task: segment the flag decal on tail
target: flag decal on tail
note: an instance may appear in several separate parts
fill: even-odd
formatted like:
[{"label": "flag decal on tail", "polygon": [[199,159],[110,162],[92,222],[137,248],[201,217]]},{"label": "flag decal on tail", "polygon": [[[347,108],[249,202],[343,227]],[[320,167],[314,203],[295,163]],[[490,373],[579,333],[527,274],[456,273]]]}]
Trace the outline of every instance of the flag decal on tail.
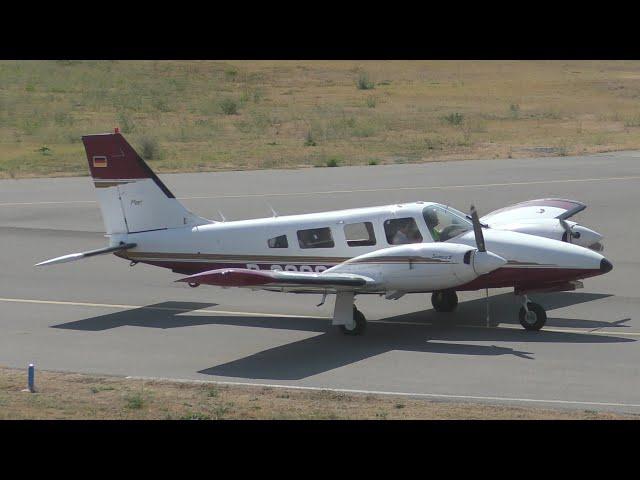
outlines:
[{"label": "flag decal on tail", "polygon": [[93,166],[96,167],[107,167],[108,165],[107,157],[105,156],[94,156],[93,159]]}]

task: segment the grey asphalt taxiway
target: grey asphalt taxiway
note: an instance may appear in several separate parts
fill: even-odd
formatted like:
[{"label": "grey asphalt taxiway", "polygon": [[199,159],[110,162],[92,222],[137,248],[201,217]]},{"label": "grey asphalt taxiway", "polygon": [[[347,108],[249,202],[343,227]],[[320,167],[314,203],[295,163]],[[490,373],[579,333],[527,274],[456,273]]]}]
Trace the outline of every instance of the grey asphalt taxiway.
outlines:
[{"label": "grey asphalt taxiway", "polygon": [[193,211],[210,219],[220,219],[220,210],[228,220],[272,216],[270,206],[281,215],[421,200],[450,204],[464,211],[473,202],[481,213],[528,199],[553,196],[576,199],[589,204],[577,219],[605,235],[605,253],[615,267],[609,274],[585,280],[583,290],[531,296],[548,309],[548,325],[540,332],[523,331],[517,321],[519,299],[506,289],[491,291],[490,324],[487,328],[484,292],[463,292],[458,310],[452,314],[437,314],[431,308],[429,295],[408,295],[394,302],[375,297],[358,298],[357,304],[371,322],[364,337],[346,337],[329,325],[333,299],[317,308],[321,297],[202,287],[194,289],[174,281],[181,275],[141,264],[134,267],[113,255],[35,269],[33,264],[55,256],[104,246],[103,227],[90,178],[0,180],[0,365],[21,368],[32,362],[42,369],[143,377],[153,377],[402,394],[438,399],[640,413],[640,214],[640,152],[620,152],[577,157],[466,161],[428,164],[162,175],[163,182]]}]

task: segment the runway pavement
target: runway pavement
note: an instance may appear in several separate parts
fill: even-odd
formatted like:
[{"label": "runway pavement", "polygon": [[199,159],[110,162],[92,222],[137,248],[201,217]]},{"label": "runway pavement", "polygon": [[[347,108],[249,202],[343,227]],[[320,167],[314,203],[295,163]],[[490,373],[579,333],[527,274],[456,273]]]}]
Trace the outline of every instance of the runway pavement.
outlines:
[{"label": "runway pavement", "polygon": [[219,220],[219,209],[228,220],[271,216],[270,205],[281,215],[420,200],[448,203],[464,211],[474,202],[481,214],[523,200],[548,196],[572,198],[589,204],[577,219],[605,235],[605,254],[615,267],[608,275],[586,280],[583,291],[532,296],[548,309],[549,320],[543,332],[526,332],[517,324],[518,299],[505,288],[491,292],[491,327],[486,328],[484,291],[463,293],[456,314],[435,314],[426,295],[410,295],[393,302],[374,297],[359,298],[357,304],[372,323],[363,337],[345,337],[329,325],[333,299],[318,309],[320,296],[248,292],[172,283],[181,275],[141,264],[131,268],[126,261],[110,256],[36,269],[34,263],[55,256],[104,246],[102,221],[90,178],[0,180],[0,365],[21,368],[34,361],[38,368],[131,376],[205,380],[408,394],[433,398],[640,413],[640,250],[637,243],[640,236],[640,152],[620,152],[581,157],[467,161],[413,165],[324,168],[294,170],[161,175],[163,182],[196,214]]}]

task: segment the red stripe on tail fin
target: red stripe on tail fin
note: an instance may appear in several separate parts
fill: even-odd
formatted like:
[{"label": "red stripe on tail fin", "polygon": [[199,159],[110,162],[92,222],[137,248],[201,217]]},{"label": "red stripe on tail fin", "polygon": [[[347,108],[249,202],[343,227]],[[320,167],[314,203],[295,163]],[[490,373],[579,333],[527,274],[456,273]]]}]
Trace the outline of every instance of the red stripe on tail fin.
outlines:
[{"label": "red stripe on tail fin", "polygon": [[99,134],[83,136],[82,140],[85,147],[90,170],[93,178],[103,180],[134,179],[153,179],[160,189],[170,198],[175,198],[173,195],[119,132],[110,134]]}]

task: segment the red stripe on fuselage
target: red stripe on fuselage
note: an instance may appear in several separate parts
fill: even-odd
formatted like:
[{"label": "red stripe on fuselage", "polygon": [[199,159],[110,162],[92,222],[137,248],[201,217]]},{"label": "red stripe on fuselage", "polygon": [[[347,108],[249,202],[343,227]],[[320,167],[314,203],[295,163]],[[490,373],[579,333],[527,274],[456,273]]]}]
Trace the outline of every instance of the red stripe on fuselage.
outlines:
[{"label": "red stripe on fuselage", "polygon": [[[600,269],[542,268],[510,268],[500,268],[488,274],[481,276],[470,282],[454,289],[468,291],[489,288],[518,287],[523,288],[573,281],[595,276],[602,274]],[[247,263],[222,263],[200,262],[154,261],[141,261],[140,262],[164,268],[168,268],[177,273],[191,275],[211,270],[233,268],[247,269]],[[277,264],[259,264],[262,270],[269,271],[273,265],[285,266],[281,263]],[[301,267],[308,267],[304,264],[288,264],[301,271]],[[325,268],[331,268],[336,264],[326,264]]]},{"label": "red stripe on fuselage", "polygon": [[500,268],[488,274],[483,275],[468,283],[455,288],[455,290],[468,291],[489,288],[519,287],[521,288],[537,286],[548,284],[578,280],[599,275],[603,273],[600,269],[550,268]]}]

